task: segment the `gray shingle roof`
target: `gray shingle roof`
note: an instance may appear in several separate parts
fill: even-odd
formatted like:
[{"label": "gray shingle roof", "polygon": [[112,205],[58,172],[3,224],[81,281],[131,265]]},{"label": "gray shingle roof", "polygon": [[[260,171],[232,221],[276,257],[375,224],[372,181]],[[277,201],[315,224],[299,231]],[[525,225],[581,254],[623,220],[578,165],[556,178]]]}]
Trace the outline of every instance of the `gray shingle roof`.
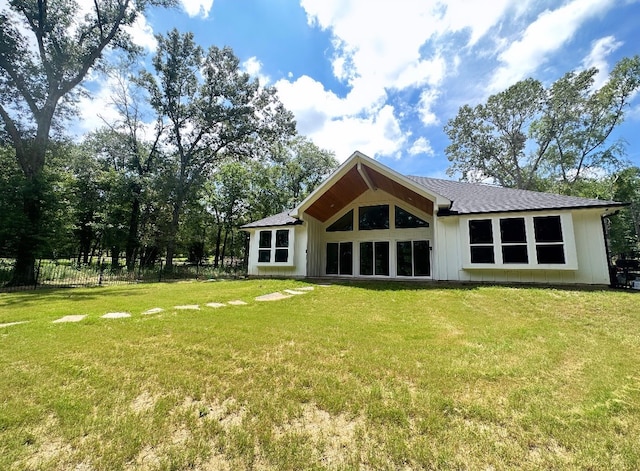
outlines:
[{"label": "gray shingle roof", "polygon": [[262,227],[285,226],[290,225],[301,224],[301,221],[293,217],[289,216],[290,211],[284,211],[284,212],[253,222],[244,225],[239,228],[246,229]]},{"label": "gray shingle roof", "polygon": [[434,192],[452,201],[451,213],[458,214],[470,214],[521,211],[529,211],[607,207],[623,207],[624,203],[538,192],[505,188],[481,183],[460,182],[424,177],[408,176],[408,178],[422,186],[429,191]]}]

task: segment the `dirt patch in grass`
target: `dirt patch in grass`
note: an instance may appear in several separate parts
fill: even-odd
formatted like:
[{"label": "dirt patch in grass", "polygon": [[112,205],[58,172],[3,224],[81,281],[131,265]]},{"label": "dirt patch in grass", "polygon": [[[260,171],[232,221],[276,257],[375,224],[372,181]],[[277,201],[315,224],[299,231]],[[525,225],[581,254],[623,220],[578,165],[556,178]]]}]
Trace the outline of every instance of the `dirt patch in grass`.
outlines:
[{"label": "dirt patch in grass", "polygon": [[332,469],[342,467],[348,464],[351,457],[350,452],[358,429],[363,429],[365,422],[363,416],[351,418],[344,414],[332,415],[313,404],[304,404],[300,415],[274,430],[275,437],[280,438],[289,434],[302,435],[307,437],[317,452],[322,455],[318,457],[321,463]]},{"label": "dirt patch in grass", "polygon": [[148,391],[145,391],[142,393],[133,400],[130,407],[134,412],[139,413],[145,412],[153,408],[156,403],[158,398],[151,395]]}]

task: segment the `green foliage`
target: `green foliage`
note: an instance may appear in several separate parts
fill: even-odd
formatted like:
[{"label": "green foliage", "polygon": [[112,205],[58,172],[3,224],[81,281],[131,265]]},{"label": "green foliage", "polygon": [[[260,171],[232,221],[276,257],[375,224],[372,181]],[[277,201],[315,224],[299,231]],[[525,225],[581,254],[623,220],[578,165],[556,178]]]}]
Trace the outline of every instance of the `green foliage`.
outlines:
[{"label": "green foliage", "polygon": [[46,158],[51,130],[61,131],[64,120],[73,112],[73,104],[79,93],[78,86],[92,69],[99,70],[104,66],[103,54],[109,50],[120,50],[130,54],[137,52],[125,28],[133,24],[138,16],[149,6],[167,6],[175,4],[175,0],[95,0],[89,7],[84,15],[80,14],[78,3],[72,0],[42,1],[11,0],[0,12],[0,118],[4,125],[1,131],[14,148],[16,160],[27,181],[22,195],[25,220],[18,239],[16,267],[16,283],[32,283],[34,278],[35,257],[41,251],[44,208],[40,205],[46,194],[45,181]]},{"label": "green foliage", "polygon": [[485,104],[476,105],[475,109],[465,104],[455,117],[446,124],[445,131],[452,142],[445,151],[451,163],[449,174],[460,173],[463,180],[493,179],[502,186],[535,190],[547,190],[551,188],[566,194],[575,194],[574,187],[584,180],[604,171],[610,173],[622,167],[623,145],[619,142],[609,142],[610,134],[624,118],[624,113],[640,84],[640,56],[622,59],[612,71],[608,82],[599,89],[594,89],[594,80],[598,70],[593,68],[580,72],[569,72],[546,89],[538,80],[528,79],[517,83],[506,90],[490,97]]},{"label": "green foliage", "polygon": [[2,172],[0,172],[0,256],[6,256],[15,253],[16,237],[18,233],[18,228],[24,224],[24,215],[21,208],[22,198],[22,192],[26,182],[22,173],[17,165],[13,149],[6,147],[0,147],[0,168],[2,168]]},{"label": "green foliage", "polygon": [[149,91],[151,105],[156,114],[159,129],[165,129],[162,135],[170,161],[164,164],[172,209],[171,220],[167,234],[167,269],[171,270],[180,221],[185,205],[197,196],[206,178],[212,174],[220,163],[227,159],[246,159],[258,157],[261,149],[267,148],[287,139],[296,131],[291,113],[285,110],[277,98],[274,88],[260,86],[259,82],[240,70],[239,60],[228,47],[221,49],[212,45],[206,53],[195,43],[192,33],[182,34],[174,29],[166,37],[158,36],[158,49],[153,61],[155,75],[144,71],[139,82]]}]

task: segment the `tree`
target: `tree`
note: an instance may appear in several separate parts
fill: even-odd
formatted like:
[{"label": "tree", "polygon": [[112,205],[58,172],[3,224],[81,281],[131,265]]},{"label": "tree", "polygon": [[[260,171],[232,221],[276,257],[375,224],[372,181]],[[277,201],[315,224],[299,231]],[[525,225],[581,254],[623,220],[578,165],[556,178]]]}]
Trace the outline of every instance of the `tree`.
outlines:
[{"label": "tree", "polygon": [[142,107],[143,99],[140,95],[141,89],[127,76],[132,65],[130,62],[121,64],[111,75],[115,83],[111,101],[118,113],[118,118],[111,122],[106,122],[106,127],[93,135],[91,142],[96,152],[105,156],[113,163],[113,169],[118,172],[125,183],[127,197],[125,203],[128,209],[127,220],[127,236],[125,244],[125,259],[128,270],[133,270],[140,247],[140,229],[144,197],[149,191],[149,185],[155,176],[161,153],[159,142],[163,132],[162,123],[158,123],[149,141],[145,136],[145,122]]},{"label": "tree", "polygon": [[15,157],[26,180],[22,196],[22,209],[26,222],[21,232],[17,248],[14,284],[34,283],[34,264],[41,245],[40,229],[43,212],[42,204],[43,178],[50,133],[72,110],[73,102],[79,92],[78,87],[91,69],[100,69],[104,63],[103,54],[108,48],[119,49],[132,53],[137,51],[125,30],[149,5],[173,5],[175,0],[95,0],[86,11],[81,12],[76,1],[70,0],[46,1],[10,0],[8,10],[0,11],[0,114],[6,134],[15,150]]},{"label": "tree", "polygon": [[293,208],[305,198],[334,170],[339,166],[333,152],[320,148],[307,138],[302,136],[298,136],[289,143],[279,148],[272,158],[281,169],[279,186],[284,194],[283,200],[285,208]]},{"label": "tree", "polygon": [[251,191],[248,196],[250,200],[249,206],[251,210],[250,219],[256,220],[293,208],[305,198],[339,165],[332,152],[318,147],[306,137],[298,136],[289,142],[272,149],[268,159],[252,163],[253,167],[251,179]]},{"label": "tree", "polygon": [[215,237],[215,246],[214,267],[217,268],[225,256],[229,236],[233,231],[247,206],[247,202],[251,179],[251,172],[248,166],[232,161],[221,165],[212,178],[206,185],[206,207],[214,219],[216,228]]},{"label": "tree", "polygon": [[626,108],[640,85],[640,56],[622,59],[614,68],[606,85],[594,90],[594,79],[598,71],[594,68],[579,72],[569,72],[546,89],[539,81],[530,78],[517,83],[506,90],[488,98],[487,103],[471,107],[465,104],[455,117],[446,124],[445,131],[452,142],[445,151],[450,162],[449,174],[460,173],[463,180],[491,179],[503,186],[523,189],[542,190],[553,188],[564,193],[572,194],[574,186],[584,178],[590,178],[596,172],[611,172],[621,167],[623,147],[620,142],[609,142],[612,131],[622,122]]},{"label": "tree", "polygon": [[158,36],[158,49],[153,61],[155,75],[145,72],[141,81],[149,91],[151,105],[155,111],[160,128],[166,129],[163,142],[172,160],[164,166],[171,172],[171,189],[172,218],[167,238],[166,269],[172,270],[180,217],[186,201],[203,182],[206,176],[225,158],[245,159],[257,156],[261,151],[294,134],[295,126],[292,116],[277,99],[274,88],[260,86],[259,82],[240,70],[239,61],[228,46],[222,49],[212,46],[206,54],[195,42],[192,33],[181,34],[173,29],[166,37]]}]

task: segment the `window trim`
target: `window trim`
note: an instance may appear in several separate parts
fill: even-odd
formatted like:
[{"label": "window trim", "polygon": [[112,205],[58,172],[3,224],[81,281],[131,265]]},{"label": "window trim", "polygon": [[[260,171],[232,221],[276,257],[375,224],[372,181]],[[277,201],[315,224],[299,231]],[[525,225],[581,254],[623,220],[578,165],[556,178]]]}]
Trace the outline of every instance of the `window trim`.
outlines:
[{"label": "window trim", "polygon": [[[256,230],[256,238],[257,242],[256,255],[257,253],[256,264],[259,267],[290,267],[295,265],[294,261],[295,231],[292,227],[272,227],[270,228],[260,228]],[[284,231],[288,232],[288,246],[279,246],[278,241],[278,231]],[[262,238],[261,233],[270,232],[270,247],[261,247]],[[287,252],[287,260],[283,262],[276,261],[276,253],[280,257],[285,249]],[[261,253],[265,253],[269,251],[269,261],[260,261]]]},{"label": "window trim", "polygon": [[[515,212],[513,213],[478,214],[461,217],[459,223],[459,228],[461,236],[462,269],[515,270],[577,270],[578,266],[572,215],[570,212],[539,212],[531,213]],[[550,245],[550,243],[536,241],[534,227],[534,218],[543,218],[546,217],[559,217],[563,242],[553,242],[554,245],[563,246],[565,263],[539,263],[536,250],[539,245]],[[471,247],[475,245],[470,243],[469,222],[473,220],[482,220],[487,219],[492,220],[493,244],[479,244],[493,247],[494,255],[494,263],[471,263]],[[500,219],[524,218],[526,243],[503,243],[500,228]],[[526,245],[527,249],[528,263],[505,263],[503,257],[503,247],[513,246]]]}]

